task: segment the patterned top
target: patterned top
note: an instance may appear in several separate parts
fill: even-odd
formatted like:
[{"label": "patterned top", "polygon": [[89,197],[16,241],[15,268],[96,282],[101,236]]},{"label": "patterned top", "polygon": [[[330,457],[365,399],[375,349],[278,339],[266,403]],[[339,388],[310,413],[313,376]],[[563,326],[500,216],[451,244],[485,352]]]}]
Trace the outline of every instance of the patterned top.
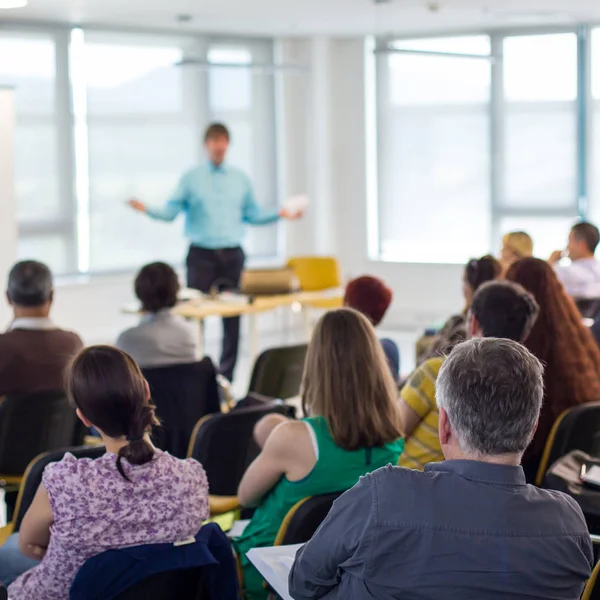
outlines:
[{"label": "patterned top", "polygon": [[407,438],[404,452],[400,458],[399,465],[405,467],[422,471],[426,463],[437,462],[444,460],[438,436],[438,425],[439,413],[436,401],[435,390],[435,382],[445,358],[430,358],[413,373],[401,391],[401,397],[422,419],[411,434]]},{"label": "patterned top", "polygon": [[50,542],[45,557],[40,565],[26,572],[9,587],[9,594],[12,600],[68,600],[70,586],[78,570],[87,559],[106,550],[150,543],[165,543],[179,541],[195,535],[209,515],[207,478],[202,466],[192,459],[182,460],[156,449],[154,460],[144,465],[134,466],[122,460],[123,469],[131,481],[126,481],[117,471],[115,455],[108,453],[96,460],[76,458],[68,452],[62,461],[46,466],[43,476],[43,484],[48,493],[54,518],[50,531]]}]

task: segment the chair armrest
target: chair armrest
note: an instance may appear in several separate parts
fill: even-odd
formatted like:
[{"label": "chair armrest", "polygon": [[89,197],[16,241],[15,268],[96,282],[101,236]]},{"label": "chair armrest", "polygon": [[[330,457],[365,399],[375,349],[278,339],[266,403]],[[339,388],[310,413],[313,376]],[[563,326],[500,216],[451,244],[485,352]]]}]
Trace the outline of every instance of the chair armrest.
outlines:
[{"label": "chair armrest", "polygon": [[237,496],[219,496],[209,495],[210,515],[220,515],[241,508],[239,501]]},{"label": "chair armrest", "polygon": [[230,411],[235,405],[235,401],[232,394],[231,387],[231,382],[226,378],[223,375],[219,374],[216,379],[219,390],[219,394],[221,399],[221,409],[224,414]]}]

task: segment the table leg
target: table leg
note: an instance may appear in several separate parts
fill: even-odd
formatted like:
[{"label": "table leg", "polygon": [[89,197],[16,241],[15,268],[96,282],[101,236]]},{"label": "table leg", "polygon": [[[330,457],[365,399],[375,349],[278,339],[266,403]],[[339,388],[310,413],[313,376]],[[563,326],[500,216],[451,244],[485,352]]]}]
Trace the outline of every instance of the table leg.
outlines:
[{"label": "table leg", "polygon": [[303,305],[302,308],[303,325],[306,337],[309,342],[312,335],[312,331],[311,316],[310,307]]},{"label": "table leg", "polygon": [[198,355],[201,360],[204,356],[204,319],[197,319],[197,345]]},{"label": "table leg", "polygon": [[256,313],[249,313],[250,341],[250,352],[251,364],[253,364],[257,358],[259,353],[259,344],[257,322],[257,317]]}]

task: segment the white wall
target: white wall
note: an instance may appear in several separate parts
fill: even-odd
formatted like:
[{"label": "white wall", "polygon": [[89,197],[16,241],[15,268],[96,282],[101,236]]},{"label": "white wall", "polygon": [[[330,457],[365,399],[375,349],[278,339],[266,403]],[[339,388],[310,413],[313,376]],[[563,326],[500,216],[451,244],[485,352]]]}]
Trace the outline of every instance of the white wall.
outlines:
[{"label": "white wall", "polygon": [[[382,277],[394,290],[395,300],[387,319],[387,326],[419,327],[445,318],[448,314],[461,308],[461,266],[417,265],[370,262],[367,257],[365,189],[366,185],[365,152],[363,39],[336,40],[317,37],[309,39],[295,38],[281,41],[281,55],[284,62],[308,65],[309,69],[306,73],[288,73],[281,76],[280,89],[284,107],[283,121],[285,145],[282,153],[283,189],[284,196],[308,191],[312,202],[310,211],[302,221],[286,225],[286,254],[325,253],[339,256],[345,277],[369,273]],[[89,344],[114,340],[120,330],[135,319],[120,313],[121,306],[133,301],[132,276],[113,276],[58,283],[54,316],[58,323],[79,332]],[[8,266],[13,262],[15,221],[5,202],[1,202],[0,217],[0,283],[4,281]],[[268,329],[280,322],[265,318],[260,321],[260,329]],[[218,322],[209,323],[208,336],[219,336]],[[0,169],[7,169],[10,161],[1,160],[2,150],[0,145]],[[6,175],[0,172],[0,186],[7,181]],[[11,138],[0,133],[0,144]],[[6,322],[6,314],[0,316]]]}]

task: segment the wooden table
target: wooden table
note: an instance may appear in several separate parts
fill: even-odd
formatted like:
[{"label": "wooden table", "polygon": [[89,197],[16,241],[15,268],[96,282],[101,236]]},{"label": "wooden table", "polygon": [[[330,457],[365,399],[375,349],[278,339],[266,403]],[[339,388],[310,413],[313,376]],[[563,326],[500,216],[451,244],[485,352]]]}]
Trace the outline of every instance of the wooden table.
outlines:
[{"label": "wooden table", "polygon": [[[343,303],[343,291],[339,289],[311,292],[300,292],[281,295],[265,296],[258,296],[252,299],[241,296],[233,296],[214,299],[208,298],[201,298],[179,303],[172,311],[187,319],[198,321],[198,345],[201,356],[203,352],[203,320],[208,317],[219,317],[224,318],[248,315],[250,321],[251,359],[255,360],[259,352],[259,337],[256,319],[258,314],[275,310],[281,307],[289,307],[296,312],[302,312],[305,332],[310,337],[311,326],[310,317],[310,309],[332,309],[341,307]],[[131,313],[139,312],[135,307],[127,307],[124,312]]]}]

